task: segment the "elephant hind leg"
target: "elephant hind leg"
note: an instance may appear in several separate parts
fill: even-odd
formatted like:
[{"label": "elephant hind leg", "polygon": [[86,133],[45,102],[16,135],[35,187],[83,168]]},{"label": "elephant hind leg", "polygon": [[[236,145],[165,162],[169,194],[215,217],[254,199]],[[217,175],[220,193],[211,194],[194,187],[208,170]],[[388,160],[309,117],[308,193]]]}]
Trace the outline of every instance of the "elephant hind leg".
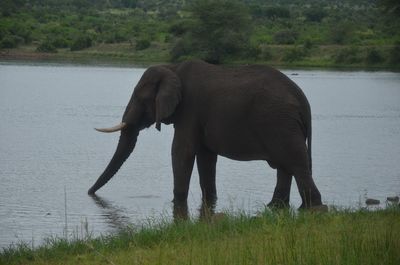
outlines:
[{"label": "elephant hind leg", "polygon": [[301,198],[302,199],[302,203],[300,207],[301,209],[306,208],[311,208],[317,206],[322,206],[321,195],[318,189],[315,184],[313,179],[310,173],[304,173],[302,174],[295,174],[295,178]]},{"label": "elephant hind leg", "polygon": [[278,168],[277,173],[277,181],[272,200],[268,203],[268,207],[273,208],[284,208],[289,207],[290,193],[291,186],[292,180],[292,175],[283,170]]},{"label": "elephant hind leg", "polygon": [[284,163],[284,168],[288,169],[287,171],[293,173],[302,201],[300,208],[309,208],[322,205],[321,199],[321,195],[312,177],[309,158],[306,145],[301,137],[295,137],[290,139],[290,141],[286,142],[283,146],[283,150],[285,150],[285,159],[283,159]]}]

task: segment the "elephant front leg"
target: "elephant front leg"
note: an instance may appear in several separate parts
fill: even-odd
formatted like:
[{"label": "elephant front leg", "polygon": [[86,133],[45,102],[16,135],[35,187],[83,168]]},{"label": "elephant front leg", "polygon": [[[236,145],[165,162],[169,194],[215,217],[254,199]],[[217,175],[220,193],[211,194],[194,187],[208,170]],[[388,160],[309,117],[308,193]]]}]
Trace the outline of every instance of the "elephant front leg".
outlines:
[{"label": "elephant front leg", "polygon": [[281,169],[277,169],[277,183],[274,192],[272,200],[268,203],[268,207],[273,208],[284,208],[289,207],[290,193],[291,186],[292,180],[292,175],[288,173]]},{"label": "elephant front leg", "polygon": [[173,198],[174,205],[182,205],[187,203],[187,199],[188,195],[190,180],[193,168],[194,162],[195,157],[194,148],[191,148],[191,144],[186,141],[187,137],[178,137],[176,133],[175,134],[172,146],[172,163],[174,179],[174,191],[173,189],[174,196],[174,200]]},{"label": "elephant front leg", "polygon": [[202,147],[197,153],[196,158],[199,175],[200,184],[202,192],[202,197],[203,203],[212,207],[215,205],[217,199],[216,182],[216,169],[217,155]]}]

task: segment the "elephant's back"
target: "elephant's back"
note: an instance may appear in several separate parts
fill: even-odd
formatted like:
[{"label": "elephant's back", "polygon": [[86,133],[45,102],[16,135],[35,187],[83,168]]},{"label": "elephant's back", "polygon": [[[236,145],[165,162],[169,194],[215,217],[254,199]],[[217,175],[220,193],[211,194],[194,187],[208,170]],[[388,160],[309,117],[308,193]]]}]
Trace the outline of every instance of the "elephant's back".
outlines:
[{"label": "elephant's back", "polygon": [[184,82],[187,81],[187,88],[192,89],[196,87],[200,89],[219,90],[229,93],[239,93],[254,94],[265,93],[272,97],[290,100],[292,98],[292,103],[303,100],[304,95],[300,88],[289,78],[277,69],[263,65],[226,66],[220,66],[211,64],[201,61],[189,61],[181,64],[178,70]]},{"label": "elephant's back", "polygon": [[260,65],[237,66],[233,67],[227,66],[218,66],[206,63],[202,61],[190,61],[181,65],[181,74],[184,86],[184,95],[191,104],[197,103],[202,112],[207,112],[209,117],[218,113],[228,119],[236,120],[240,118],[246,119],[250,116],[255,119],[275,119],[281,117],[289,117],[298,120],[310,116],[310,110],[308,102],[304,94],[298,86],[290,79],[278,70],[268,66]]}]

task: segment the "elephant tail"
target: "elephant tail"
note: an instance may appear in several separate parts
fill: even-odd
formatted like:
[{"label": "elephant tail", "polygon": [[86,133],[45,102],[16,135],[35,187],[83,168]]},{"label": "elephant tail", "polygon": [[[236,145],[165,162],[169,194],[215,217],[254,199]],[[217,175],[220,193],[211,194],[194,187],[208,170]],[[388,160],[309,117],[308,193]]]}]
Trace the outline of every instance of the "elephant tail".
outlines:
[{"label": "elephant tail", "polygon": [[312,147],[311,149],[312,141],[312,134],[311,119],[311,115],[308,123],[307,134],[307,150],[309,161],[309,167],[310,173],[312,176]]}]

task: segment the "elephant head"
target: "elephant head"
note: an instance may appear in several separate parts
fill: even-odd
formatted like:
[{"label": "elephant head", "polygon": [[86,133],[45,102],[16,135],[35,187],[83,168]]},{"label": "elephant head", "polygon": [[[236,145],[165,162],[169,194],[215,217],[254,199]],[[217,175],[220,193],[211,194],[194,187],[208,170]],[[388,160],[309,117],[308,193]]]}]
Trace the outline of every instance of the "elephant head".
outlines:
[{"label": "elephant head", "polygon": [[94,184],[88,191],[89,194],[93,194],[104,185],[112,178],[132,152],[136,143],[139,131],[150,126],[155,123],[158,130],[161,130],[161,122],[172,115],[181,99],[181,82],[177,75],[171,70],[163,66],[157,66],[147,69],[136,86],[123,115],[121,123],[113,127],[100,129],[95,130],[102,132],[112,132],[121,131],[117,148],[111,160],[106,168]]}]

